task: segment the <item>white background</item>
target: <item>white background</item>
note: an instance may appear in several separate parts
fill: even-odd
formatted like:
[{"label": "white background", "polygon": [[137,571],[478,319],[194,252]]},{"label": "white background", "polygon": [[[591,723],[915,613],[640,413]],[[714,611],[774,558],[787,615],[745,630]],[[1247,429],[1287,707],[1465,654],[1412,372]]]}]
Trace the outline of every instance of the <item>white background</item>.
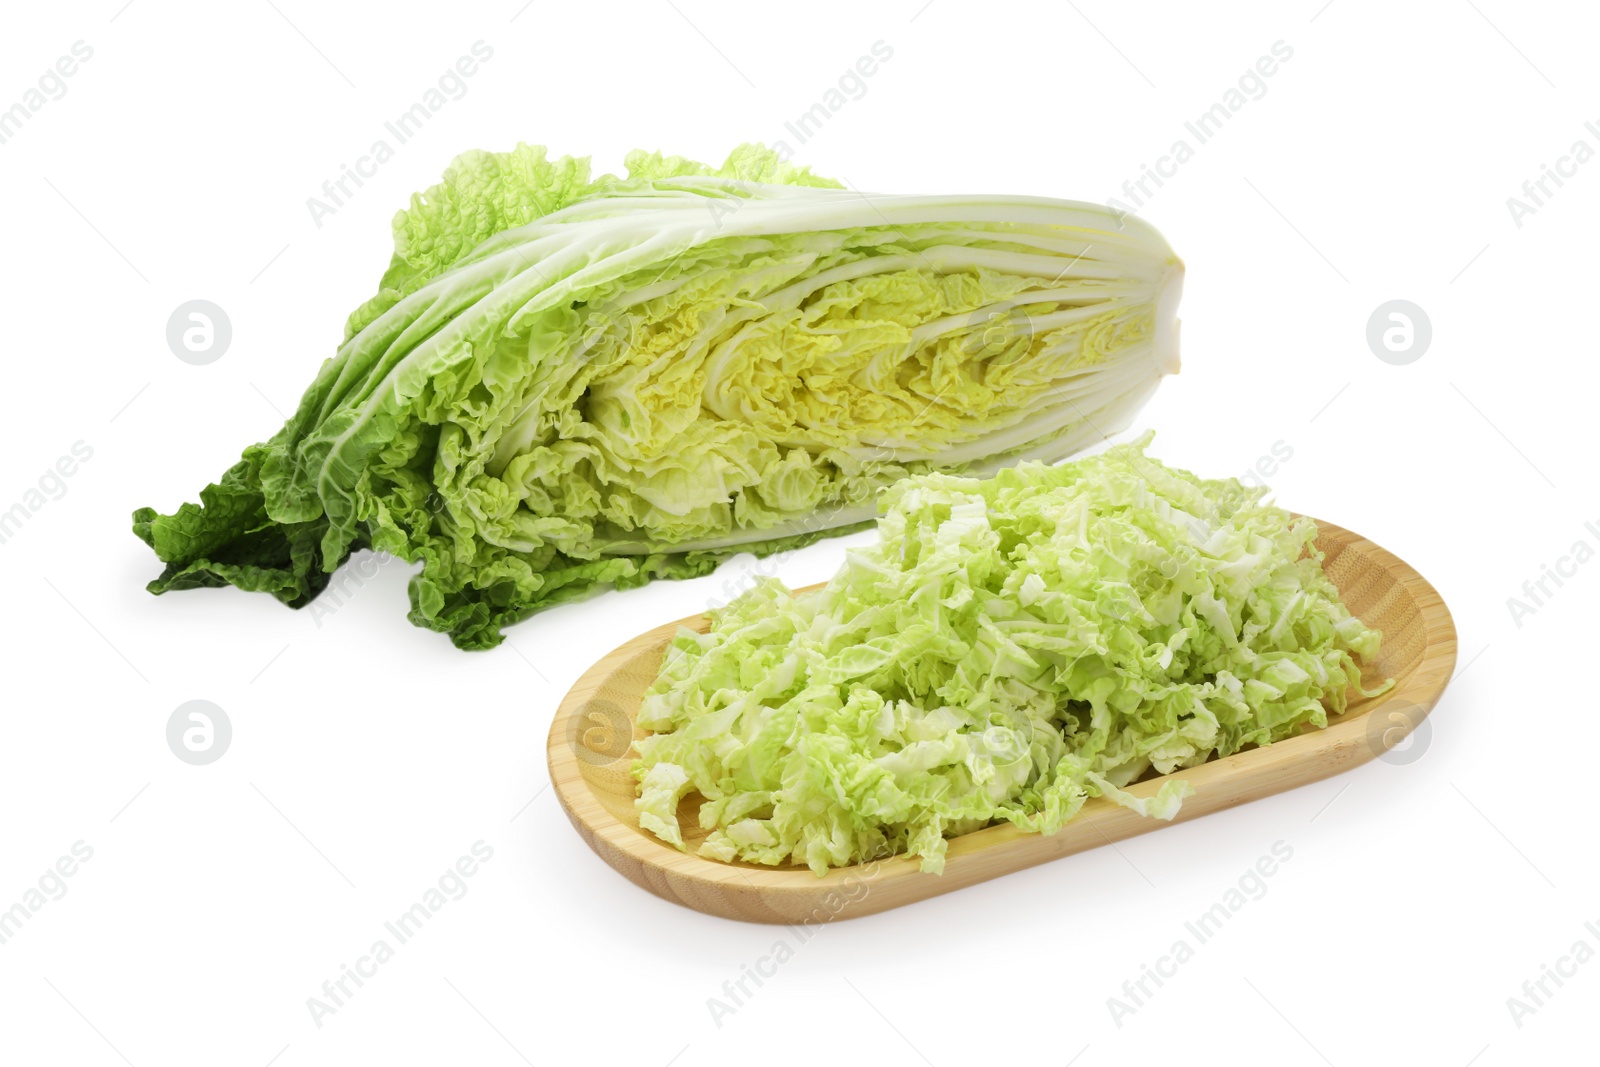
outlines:
[{"label": "white background", "polygon": [[[0,510],[17,502],[80,439],[94,454],[1,550],[7,697],[0,754],[0,909],[17,902],[80,839],[94,854],[0,951],[0,1061],[94,1065],[602,1062],[972,1062],[996,1052],[1038,1063],[1208,1062],[1501,1064],[1578,1061],[1600,986],[1600,963],[1587,964],[1519,1027],[1506,1004],[1600,920],[1592,823],[1596,562],[1586,563],[1535,612],[1515,620],[1506,602],[1581,539],[1600,548],[1593,457],[1599,161],[1585,165],[1518,227],[1506,202],[1600,120],[1594,13],[1583,5],[1346,0],[1216,5],[809,3],[766,14],[736,3],[229,4],[100,1],[13,9],[0,40],[0,108],[11,106],[79,39],[94,54],[0,151],[5,418]],[[532,141],[615,170],[630,147],[657,148],[715,162],[741,140],[776,139],[880,39],[894,55],[795,157],[869,191],[1026,193],[1104,201],[1158,157],[1280,39],[1294,56],[1142,209],[1188,262],[1182,369],[1141,415],[1164,459],[1211,476],[1242,475],[1281,442],[1293,455],[1271,478],[1282,504],[1359,530],[1416,565],[1445,595],[1461,632],[1461,672],[1433,715],[1429,748],[1409,766],[1373,762],[1345,776],[918,905],[826,928],[719,1027],[706,1004],[787,931],[708,918],[646,895],[587,851],[548,790],[544,739],[557,700],[583,669],[618,641],[720,599],[741,568],[559,608],[515,627],[497,651],[469,655],[406,622],[405,564],[390,564],[323,619],[233,589],[148,597],[157,562],[127,529],[135,506],[173,510],[279,424],[389,260],[389,217],[462,150]],[[495,52],[455,99],[319,229],[305,203],[480,38]],[[495,850],[468,888],[319,1028],[306,1005],[479,839]],[[1120,1027],[1106,1005],[1279,840],[1294,850],[1266,890]],[[189,767],[167,750],[164,725],[177,704],[198,697],[225,708],[235,736],[220,762]],[[172,309],[195,297],[217,302],[233,321],[232,347],[209,367],[180,363],[163,336]],[[1394,297],[1416,301],[1432,319],[1432,347],[1408,367],[1381,363],[1364,340],[1368,315]],[[832,573],[846,545],[834,540],[785,560],[781,576],[800,584]]]}]

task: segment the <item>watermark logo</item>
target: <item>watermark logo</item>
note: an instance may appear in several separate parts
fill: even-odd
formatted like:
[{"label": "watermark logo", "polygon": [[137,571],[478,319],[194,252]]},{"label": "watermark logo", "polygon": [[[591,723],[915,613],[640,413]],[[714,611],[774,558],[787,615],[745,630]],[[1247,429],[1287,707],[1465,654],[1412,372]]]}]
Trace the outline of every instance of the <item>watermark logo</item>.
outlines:
[{"label": "watermark logo", "polygon": [[[632,323],[628,313],[594,308],[585,313],[580,340],[573,353],[573,359],[585,363],[602,361],[605,366],[613,365],[629,353],[632,330]],[[721,203],[714,199],[708,203]]]},{"label": "watermark logo", "polygon": [[210,301],[197,299],[185,302],[174,309],[167,323],[166,334],[169,347],[175,356],[186,363],[198,366],[212,363],[223,357],[231,342],[231,321],[221,307]]},{"label": "watermark logo", "polygon": [[965,330],[956,348],[965,360],[986,360],[990,368],[1003,367],[1020,361],[1030,351],[1034,334],[1032,318],[1022,306],[1008,301],[977,309],[970,313],[965,324]]},{"label": "watermark logo", "polygon": [[204,700],[191,700],[179,706],[169,718],[166,729],[167,742],[172,752],[183,762],[196,766],[203,766],[215,762],[223,756],[231,744],[232,733],[231,720],[217,704]]},{"label": "watermark logo", "polygon": [[1431,743],[1432,728],[1425,709],[1406,699],[1390,699],[1366,715],[1365,738],[1370,751],[1380,761],[1397,766],[1404,766],[1416,762],[1425,754]]},{"label": "watermark logo", "polygon": [[570,717],[567,734],[569,746],[580,760],[598,767],[607,766],[625,757],[633,744],[633,724],[626,712],[613,703],[603,700],[592,700],[587,702]]},{"label": "watermark logo", "polygon": [[1431,343],[1432,331],[1430,318],[1422,308],[1411,301],[1397,299],[1385,302],[1374,309],[1367,323],[1366,334],[1369,347],[1380,360],[1391,365],[1405,365],[1416,362],[1425,354]]}]

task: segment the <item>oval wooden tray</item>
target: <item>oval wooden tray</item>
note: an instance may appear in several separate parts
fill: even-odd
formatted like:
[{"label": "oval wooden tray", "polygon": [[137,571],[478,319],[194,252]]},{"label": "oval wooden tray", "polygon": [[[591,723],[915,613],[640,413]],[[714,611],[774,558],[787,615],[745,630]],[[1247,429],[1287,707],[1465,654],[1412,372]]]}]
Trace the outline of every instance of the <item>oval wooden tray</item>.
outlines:
[{"label": "oval wooden tray", "polygon": [[[628,772],[634,738],[645,736],[632,722],[643,692],[654,680],[665,646],[682,625],[704,632],[709,622],[699,615],[652,629],[609,652],[580,678],[558,708],[547,743],[550,774],[558,796],[576,830],[599,856],[628,879],[660,897],[714,915],[753,922],[817,923],[872,914],[1170,825],[1143,817],[1103,799],[1091,800],[1058,834],[1045,836],[1001,824],[951,839],[943,875],[921,874],[916,859],[896,856],[818,876],[802,866],[775,868],[699,858],[698,795],[686,797],[679,815],[688,852],[681,852],[639,828],[634,806],[634,781]],[[1405,562],[1357,534],[1319,521],[1318,547],[1326,554],[1325,568],[1353,613],[1384,632],[1381,650],[1366,679],[1395,678],[1396,686],[1378,699],[1356,700],[1326,728],[1175,773],[1194,786],[1175,821],[1184,821],[1329,777],[1392,749],[1429,712],[1449,681],[1456,659],[1456,635],[1449,611],[1433,587]],[[1161,781],[1157,777],[1128,787],[1137,796],[1153,795]]]}]

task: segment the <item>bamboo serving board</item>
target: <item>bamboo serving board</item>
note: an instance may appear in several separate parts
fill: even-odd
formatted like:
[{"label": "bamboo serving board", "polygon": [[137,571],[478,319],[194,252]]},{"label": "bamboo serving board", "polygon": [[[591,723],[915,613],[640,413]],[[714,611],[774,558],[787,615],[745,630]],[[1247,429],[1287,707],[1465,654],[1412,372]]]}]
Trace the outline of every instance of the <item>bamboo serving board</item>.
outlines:
[{"label": "bamboo serving board", "polygon": [[[681,626],[705,632],[709,621],[701,614],[651,630],[622,644],[587,670],[561,703],[548,737],[548,761],[555,790],[574,827],[596,853],[629,880],[665,899],[720,917],[767,923],[818,923],[876,913],[1170,825],[1094,798],[1056,835],[1031,834],[1004,823],[950,839],[943,875],[921,874],[915,857],[895,856],[817,876],[804,866],[776,868],[703,859],[694,853],[705,833],[697,827],[698,794],[687,796],[678,814],[688,852],[680,852],[639,827],[634,807],[635,783],[629,772],[635,738],[645,736],[632,722],[643,693],[655,678],[665,647]],[[1356,699],[1325,728],[1174,773],[1194,786],[1174,821],[1185,821],[1329,777],[1387,752],[1416,727],[1445,689],[1456,662],[1456,636],[1451,614],[1433,587],[1406,563],[1365,538],[1320,521],[1317,545],[1326,556],[1324,567],[1353,613],[1384,633],[1380,655],[1367,669],[1367,682],[1395,679],[1394,689],[1376,699]],[[1128,787],[1135,796],[1152,796],[1164,779],[1154,777]]]}]

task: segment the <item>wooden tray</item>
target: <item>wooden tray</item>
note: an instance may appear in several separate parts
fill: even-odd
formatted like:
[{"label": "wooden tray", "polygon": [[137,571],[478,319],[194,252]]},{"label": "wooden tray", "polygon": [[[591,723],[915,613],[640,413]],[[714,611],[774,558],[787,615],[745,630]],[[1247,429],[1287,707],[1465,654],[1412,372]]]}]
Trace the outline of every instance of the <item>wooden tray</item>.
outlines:
[{"label": "wooden tray", "polygon": [[[803,866],[776,868],[703,859],[694,853],[704,834],[697,825],[698,794],[686,798],[679,815],[688,852],[681,852],[639,828],[634,806],[635,784],[628,772],[634,738],[645,736],[632,723],[643,693],[654,679],[665,647],[680,627],[707,630],[705,615],[654,628],[609,652],[580,678],[558,708],[548,741],[550,776],[573,826],[600,857],[634,883],[668,900],[720,917],[767,923],[818,923],[879,912],[1170,825],[1129,811],[1104,799],[1092,799],[1060,832],[1046,836],[999,824],[950,840],[943,875],[921,874],[916,858],[896,856],[818,876]],[[1319,522],[1318,546],[1326,555],[1325,568],[1354,614],[1384,632],[1380,655],[1368,670],[1367,680],[1394,677],[1396,686],[1378,699],[1356,700],[1326,728],[1175,773],[1195,787],[1174,821],[1184,821],[1317,781],[1359,765],[1395,747],[1429,712],[1451,678],[1456,658],[1456,634],[1449,611],[1433,587],[1408,564],[1371,542],[1339,527]],[[1137,796],[1153,795],[1162,779],[1153,778],[1128,787]]]}]

